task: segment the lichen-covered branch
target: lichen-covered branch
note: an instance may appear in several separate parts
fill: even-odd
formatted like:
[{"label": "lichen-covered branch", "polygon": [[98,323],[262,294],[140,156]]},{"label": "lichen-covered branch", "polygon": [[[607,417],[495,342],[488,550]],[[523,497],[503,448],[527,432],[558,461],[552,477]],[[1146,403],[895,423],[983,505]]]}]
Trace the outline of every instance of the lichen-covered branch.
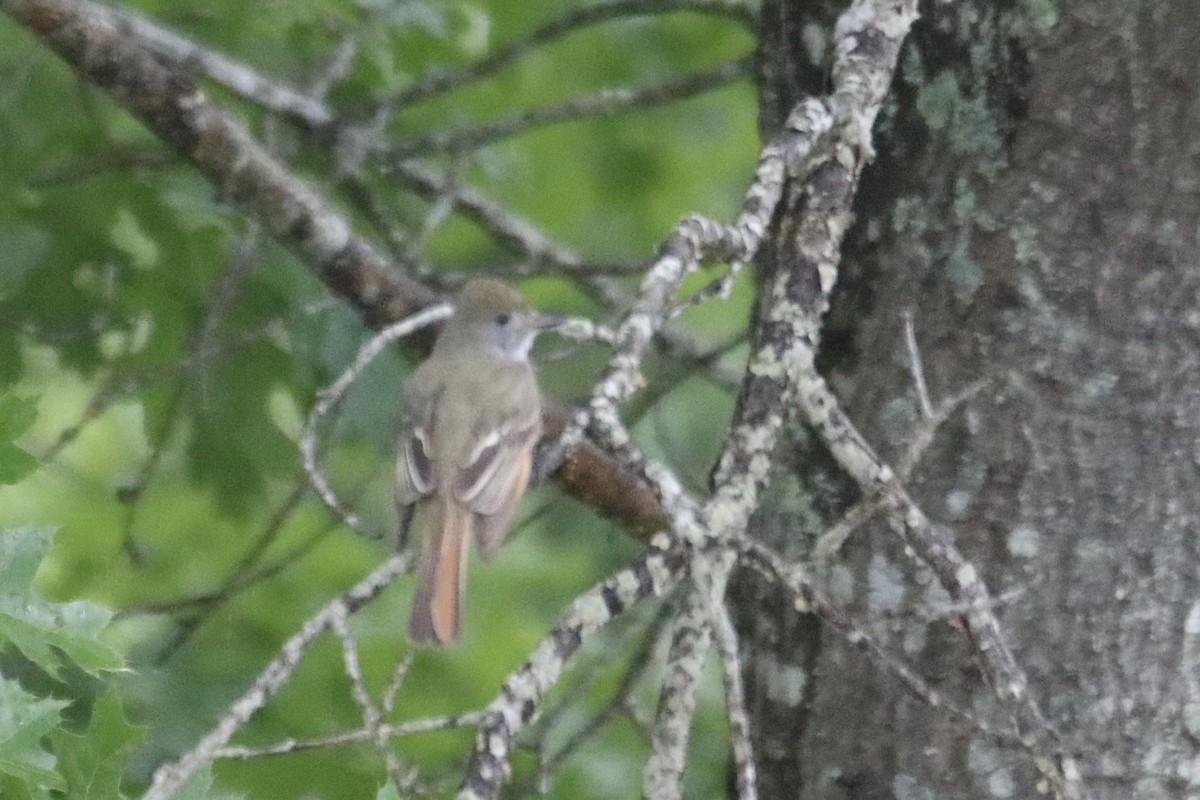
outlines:
[{"label": "lichen-covered branch", "polygon": [[587,696],[595,687],[601,674],[611,667],[611,660],[603,657],[594,668],[591,679],[579,680],[561,696],[555,706],[542,712],[539,724],[540,736],[535,736],[535,745],[541,753],[538,781],[540,785],[547,785],[553,772],[564,762],[575,754],[611,722],[622,717],[639,729],[645,728],[638,713],[640,705],[636,692],[654,664],[655,651],[667,625],[675,614],[675,604],[668,600],[660,606],[653,621],[645,630],[634,654],[624,665],[619,683],[604,704],[596,709],[585,723],[578,727],[551,752],[547,752],[549,735],[560,718],[571,719]]},{"label": "lichen-covered branch", "polygon": [[532,718],[546,692],[557,682],[565,663],[591,635],[639,600],[663,594],[678,581],[687,567],[686,545],[660,536],[639,560],[576,598],[548,636],[537,645],[526,662],[505,681],[500,694],[488,707],[478,733],[467,776],[458,794],[459,800],[478,800],[496,797],[509,772],[508,757],[514,735]]},{"label": "lichen-covered branch", "polygon": [[1018,738],[1011,732],[994,730],[974,715],[950,702],[912,667],[884,649],[882,645],[843,611],[817,590],[802,566],[789,563],[778,554],[759,542],[745,538],[737,543],[741,564],[758,572],[768,580],[776,581],[791,597],[792,606],[797,612],[814,614],[881,671],[896,680],[916,699],[933,708],[942,709],[995,742],[1010,746],[1020,745]]},{"label": "lichen-covered branch", "polygon": [[[688,576],[689,605],[677,620],[645,784],[647,797],[679,797],[698,672],[714,639],[721,649],[731,713],[741,796],[753,797],[753,762],[739,704],[739,649],[721,605],[731,568],[763,555],[747,546],[746,527],[766,484],[777,438],[787,415],[798,408],[824,438],[837,461],[886,515],[910,551],[933,571],[961,611],[982,669],[1014,718],[1017,736],[1055,791],[1071,800],[1089,795],[1034,698],[994,614],[992,599],[973,565],[933,526],[894,472],[860,435],[814,367],[822,328],[861,171],[872,157],[871,130],[892,79],[900,45],[916,15],[916,0],[853,0],[836,25],[831,94],[798,103],[781,132],[763,147],[740,214],[732,224],[688,216],[669,233],[632,299],[615,281],[590,276],[586,282],[614,304],[630,306],[613,334],[614,354],[585,408],[574,414],[548,411],[546,431],[561,438],[567,457],[558,473],[566,489],[644,535],[668,531],[636,564],[580,596],[484,713],[460,798],[495,798],[506,776],[513,737],[535,712],[567,661],[585,639],[633,603],[666,590]],[[307,123],[334,124],[318,98],[258,80],[252,72],[137,18],[66,0],[0,0],[0,7],[59,53],[86,80],[106,90],[174,151],[206,175],[221,194],[308,263],[332,291],[352,303],[372,328],[411,316],[437,302],[436,292],[396,267],[312,189],[174,67],[191,63],[258,103]],[[772,269],[758,311],[749,363],[707,501],[688,494],[672,470],[647,458],[632,440],[617,408],[642,387],[642,358],[680,306],[679,285],[706,260],[743,264],[769,251]],[[347,668],[368,738],[381,742],[389,733],[358,675],[357,654],[344,631],[344,619],[406,567],[397,556],[307,622],[198,747],[157,772],[147,798],[167,798],[195,769],[223,751],[230,737],[284,684],[313,638],[330,626],[342,634]],[[398,145],[401,155],[472,148],[539,124],[653,103],[703,89],[744,72],[744,61],[703,76],[690,76],[641,91],[602,93],[462,129],[435,133]],[[399,179],[435,201],[431,226],[450,208],[461,211],[520,253],[579,271],[584,259],[486,198],[403,159],[393,166]],[[425,79],[383,105],[409,102],[486,74],[540,41],[607,14],[648,12],[649,4],[611,0],[599,11],[568,14],[455,76]],[[767,559],[771,572],[845,634],[851,627],[776,561]],[[891,670],[931,705],[942,701],[922,680],[891,663]],[[718,0],[678,0],[670,7],[719,9]],[[708,303],[722,294],[723,282],[691,298]],[[343,47],[329,75],[340,71],[353,48]],[[314,447],[306,446],[305,465],[316,476]],[[868,654],[887,663],[880,650],[867,645]]]},{"label": "lichen-covered branch", "polygon": [[682,797],[682,776],[685,768],[690,729],[696,706],[696,696],[711,639],[708,607],[698,587],[690,587],[683,606],[674,623],[666,671],[651,734],[651,751],[643,772],[642,800],[677,800]]},{"label": "lichen-covered branch", "polygon": [[779,145],[771,144],[760,155],[756,178],[747,193],[740,216],[733,226],[727,226],[699,217],[689,217],[680,222],[667,238],[641,285],[638,297],[616,333],[617,348],[606,372],[596,387],[588,407],[577,414],[563,436],[568,447],[583,439],[585,431],[607,450],[614,453],[637,472],[650,478],[659,493],[665,507],[675,520],[677,532],[682,526],[682,515],[694,511],[694,505],[686,500],[678,483],[664,470],[645,464],[630,445],[630,439],[617,413],[617,405],[630,397],[641,385],[640,362],[647,348],[669,314],[669,305],[684,277],[696,269],[703,258],[730,261],[748,261],[757,250],[782,191],[784,172],[784,155]]},{"label": "lichen-covered branch", "polygon": [[738,800],[758,800],[757,771],[753,754],[750,713],[747,707],[744,686],[742,678],[743,669],[736,629],[726,606],[722,604],[709,610],[712,632],[721,658],[735,777],[735,784]]},{"label": "lichen-covered branch", "polygon": [[[762,486],[794,372],[778,369],[773,376],[780,389],[756,406],[749,398],[761,399],[760,387],[749,380],[718,471],[716,496],[703,509],[681,489],[675,476],[659,465],[647,461],[632,443],[616,409],[640,387],[640,363],[648,345],[668,317],[680,283],[704,258],[737,262],[754,258],[785,191],[785,178],[790,174],[800,183],[809,178],[812,162],[847,163],[847,178],[840,187],[844,195],[824,219],[830,236],[822,242],[824,259],[795,264],[785,277],[818,265],[826,268],[815,273],[829,275],[836,258],[858,173],[869,154],[869,130],[883,98],[887,83],[873,78],[875,68],[891,74],[902,39],[916,12],[910,5],[882,10],[878,21],[857,4],[848,11],[841,34],[849,43],[870,31],[886,30],[891,36],[873,44],[874,60],[860,66],[863,74],[842,71],[843,94],[853,94],[845,86],[866,87],[858,107],[836,93],[832,99],[803,102],[792,115],[786,133],[764,149],[738,221],[730,227],[695,216],[682,221],[668,237],[642,283],[638,298],[618,329],[616,352],[587,409],[576,416],[563,439],[581,439],[583,431],[652,483],[659,494],[676,536],[692,545],[692,569],[697,582],[693,616],[677,621],[673,650],[663,691],[651,762],[646,766],[646,796],[677,797],[695,678],[710,643],[709,608],[701,599],[720,604],[732,560],[728,551],[702,555],[701,542],[742,536]],[[492,760],[497,754],[494,741],[482,733],[466,785],[476,797],[493,797],[503,776],[503,765]],[[854,63],[855,48],[845,44],[840,53]],[[834,130],[850,140],[826,140]],[[815,342],[819,313],[808,338]]]},{"label": "lichen-covered branch", "polygon": [[836,459],[866,492],[880,495],[889,523],[922,562],[930,568],[954,601],[962,603],[966,610],[962,617],[993,691],[1014,716],[1020,742],[1057,793],[1068,800],[1090,797],[1073,759],[1062,751],[1060,739],[1045,717],[1030,690],[1026,676],[1014,656],[993,610],[994,603],[975,566],[963,556],[953,541],[938,531],[911,497],[894,472],[875,453],[842,410],[822,378],[811,368],[802,375],[796,397],[804,412],[822,434]]},{"label": "lichen-covered branch", "polygon": [[285,685],[294,669],[315,638],[336,623],[334,619],[349,615],[372,599],[408,568],[410,559],[404,555],[397,555],[390,558],[354,586],[311,617],[282,646],[280,655],[268,665],[245,693],[232,704],[228,712],[213,729],[191,750],[173,762],[164,764],[157,769],[143,800],[167,800],[183,785],[194,771],[212,760],[219,749],[276,693]]},{"label": "lichen-covered branch", "polygon": [[372,325],[405,317],[436,300],[433,291],[395,269],[373,245],[355,234],[346,220],[262,146],[236,120],[211,102],[202,91],[146,48],[103,19],[88,14],[83,7],[65,0],[2,0],[0,7],[38,35],[85,79],[109,92],[164,142],[212,180],[221,195],[263,224],[278,240],[316,268],[323,280],[340,295],[351,301]]},{"label": "lichen-covered branch", "polygon": [[977,652],[999,696],[1014,713],[1024,742],[1047,779],[1064,798],[1086,798],[1087,792],[1072,761],[1061,752],[1056,737],[1028,691],[1027,682],[1002,633],[985,586],[976,571],[951,542],[938,535],[893,472],[874,452],[844,413],[815,367],[821,320],[837,275],[841,240],[850,218],[850,207],[861,169],[872,153],[869,132],[889,85],[900,43],[916,13],[916,4],[883,0],[857,0],[837,24],[837,60],[833,70],[834,92],[830,99],[838,133],[829,159],[818,165],[808,181],[806,197],[792,196],[796,212],[782,217],[780,266],[765,302],[765,309],[727,448],[717,471],[718,494],[744,495],[749,505],[765,474],[783,408],[794,400],[824,437],[835,457],[866,493],[883,495],[890,520],[916,554],[930,567],[953,598],[965,601],[974,610],[965,617]]}]

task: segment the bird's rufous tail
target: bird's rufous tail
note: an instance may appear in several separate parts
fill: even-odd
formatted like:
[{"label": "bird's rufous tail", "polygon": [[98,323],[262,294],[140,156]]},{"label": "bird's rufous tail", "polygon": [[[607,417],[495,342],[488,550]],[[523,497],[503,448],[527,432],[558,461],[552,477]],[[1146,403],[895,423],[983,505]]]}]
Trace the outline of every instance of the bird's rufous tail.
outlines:
[{"label": "bird's rufous tail", "polygon": [[462,605],[469,537],[471,533],[472,513],[456,501],[439,499],[425,505],[425,534],[422,544],[418,586],[414,596],[408,629],[410,640],[422,644],[447,644],[458,640],[462,625]]}]

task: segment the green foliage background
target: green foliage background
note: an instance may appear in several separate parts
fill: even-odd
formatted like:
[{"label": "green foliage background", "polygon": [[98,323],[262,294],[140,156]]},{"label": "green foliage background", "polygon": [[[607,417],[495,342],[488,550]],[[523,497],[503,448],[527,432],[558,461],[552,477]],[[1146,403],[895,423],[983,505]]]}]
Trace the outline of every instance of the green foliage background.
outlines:
[{"label": "green foliage background", "polygon": [[[110,99],[88,87],[17,24],[0,21],[0,201],[0,643],[0,793],[7,797],[109,797],[140,792],[156,764],[194,745],[304,619],[380,561],[394,523],[389,484],[399,395],[410,361],[389,352],[357,384],[328,436],[327,469],[336,488],[384,539],[372,541],[337,526],[303,486],[295,439],[316,391],[344,368],[370,332],[298,260],[273,243],[264,242],[227,311],[209,331],[213,299],[248,226],[193,169],[178,161]],[[596,261],[646,260],[677,219],[692,212],[732,219],[758,153],[753,90],[746,81],[661,108],[544,127],[486,146],[467,164],[462,177]],[[156,21],[296,86],[313,80],[342,36],[358,34],[360,50],[329,102],[346,117],[430,70],[469,63],[570,6],[562,2],[142,2],[136,7]],[[636,542],[546,485],[530,493],[523,523],[494,566],[472,570],[465,642],[445,652],[417,651],[397,702],[396,719],[455,712],[486,704],[571,598],[637,553]],[[730,20],[678,13],[594,25],[532,52],[501,74],[401,113],[386,133],[394,141],[618,85],[643,84],[703,69],[752,50],[752,34]],[[378,750],[360,745],[243,762],[223,761],[189,785],[189,797],[363,797],[387,780]],[[696,487],[702,486],[733,401],[728,391],[698,377],[680,381],[665,365],[635,429],[651,455],[668,460]],[[311,651],[288,687],[237,737],[244,745],[332,733],[359,724],[335,641]],[[639,784],[645,741],[630,720],[618,720],[571,759],[547,787],[552,797],[628,797]],[[558,689],[564,710],[545,725],[545,742],[561,744],[610,691],[653,609],[641,609],[577,658],[578,672],[602,674],[579,698]],[[411,581],[404,581],[352,620],[368,679],[378,690],[408,647],[402,633]],[[210,93],[296,164],[368,234],[371,227],[334,186],[323,148],[214,85]],[[452,217],[433,232],[420,256],[437,270],[502,270],[516,259],[468,222]],[[604,350],[551,341],[540,350],[547,393],[568,402],[584,395],[604,362]],[[465,730],[400,739],[395,751],[437,787],[451,788],[473,735]],[[692,789],[711,796],[725,780],[719,682],[713,681],[694,735]],[[680,324],[714,347],[730,343],[744,326],[749,292],[741,284],[730,302]],[[546,274],[522,283],[535,303],[562,311],[605,315],[571,280]],[[427,207],[370,173],[398,224],[418,225]],[[536,757],[518,752],[511,795],[535,792]],[[639,690],[639,715],[650,718],[658,695],[652,680]]]}]

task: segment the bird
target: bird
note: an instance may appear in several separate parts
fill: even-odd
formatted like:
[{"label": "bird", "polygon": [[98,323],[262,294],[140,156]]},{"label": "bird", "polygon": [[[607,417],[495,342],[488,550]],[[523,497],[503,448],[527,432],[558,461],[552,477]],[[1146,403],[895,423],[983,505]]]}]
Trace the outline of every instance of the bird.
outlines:
[{"label": "bird", "polygon": [[466,283],[456,295],[453,314],[442,327],[431,353],[406,380],[402,418],[403,430],[397,452],[395,495],[402,521],[411,520],[412,508],[420,510],[424,531],[408,630],[410,640],[417,644],[444,645],[457,641],[461,636],[467,555],[472,536],[484,561],[493,558],[501,546],[532,473],[533,450],[542,433],[541,396],[529,354],[536,334],[559,325],[563,319],[534,309],[516,289],[495,278],[475,278]]}]

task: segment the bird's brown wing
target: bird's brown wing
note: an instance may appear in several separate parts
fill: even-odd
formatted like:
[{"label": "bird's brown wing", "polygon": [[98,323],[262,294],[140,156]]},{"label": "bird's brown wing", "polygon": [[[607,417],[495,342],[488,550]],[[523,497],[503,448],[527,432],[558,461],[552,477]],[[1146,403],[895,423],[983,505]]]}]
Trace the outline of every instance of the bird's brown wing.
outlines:
[{"label": "bird's brown wing", "polygon": [[532,461],[532,449],[541,434],[540,403],[514,404],[514,412],[503,419],[499,427],[481,433],[471,451],[464,467],[458,472],[454,496],[476,515],[475,536],[480,555],[486,559],[492,558],[500,547],[530,476]]},{"label": "bird's brown wing", "polygon": [[490,560],[496,555],[507,534],[514,514],[527,485],[532,469],[532,449],[525,449],[519,455],[509,472],[509,489],[495,513],[486,516],[476,515],[475,535],[478,551],[483,559]]},{"label": "bird's brown wing", "polygon": [[411,396],[407,398],[403,421],[403,430],[397,451],[395,490],[395,500],[402,524],[399,546],[406,546],[408,530],[403,520],[412,518],[406,514],[409,508],[420,499],[432,493],[437,488],[437,474],[434,463],[431,439],[436,422],[437,394],[430,396]]},{"label": "bird's brown wing", "polygon": [[411,426],[405,433],[397,457],[396,501],[398,505],[407,506],[424,496],[432,492],[436,484],[432,463],[429,452],[429,442],[427,429],[420,426]]}]

